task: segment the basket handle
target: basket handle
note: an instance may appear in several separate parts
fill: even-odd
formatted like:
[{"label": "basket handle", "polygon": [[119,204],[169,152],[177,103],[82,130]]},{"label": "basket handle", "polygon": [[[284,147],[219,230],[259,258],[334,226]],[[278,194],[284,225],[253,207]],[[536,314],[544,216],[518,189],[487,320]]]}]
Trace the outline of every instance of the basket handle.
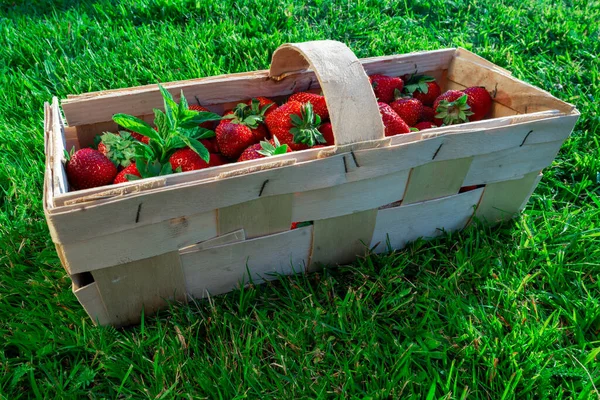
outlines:
[{"label": "basket handle", "polygon": [[[363,148],[380,146],[385,138],[384,129],[376,99],[366,74],[360,62],[353,52],[343,43],[329,40],[293,43],[284,44],[277,48],[273,54],[269,75],[272,79],[278,81],[290,75],[312,68],[318,79],[325,97],[336,143],[336,147],[361,143]],[[372,146],[362,142],[373,142]]]}]

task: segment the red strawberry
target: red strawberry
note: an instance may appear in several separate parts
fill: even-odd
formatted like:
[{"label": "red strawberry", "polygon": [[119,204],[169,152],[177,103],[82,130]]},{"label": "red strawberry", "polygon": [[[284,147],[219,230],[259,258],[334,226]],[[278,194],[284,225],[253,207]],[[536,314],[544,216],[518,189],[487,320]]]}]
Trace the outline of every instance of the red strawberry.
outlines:
[{"label": "red strawberry", "polygon": [[433,77],[424,75],[413,75],[409,77],[405,77],[406,83],[404,90],[405,93],[422,102],[423,105],[430,106],[434,103],[435,99],[441,95],[441,89]]},{"label": "red strawberry", "polygon": [[404,85],[404,83],[402,79],[398,77],[392,77],[379,74],[369,76],[375,95],[379,102],[389,103],[394,100],[396,94],[402,92]]},{"label": "red strawberry", "polygon": [[432,107],[424,106],[423,107],[420,118],[419,119],[420,122],[434,122],[435,118],[435,113]]},{"label": "red strawberry", "polygon": [[466,186],[462,187],[459,189],[459,193],[462,193],[477,189],[479,187],[476,185],[472,185],[470,186]]},{"label": "red strawberry", "polygon": [[390,105],[395,112],[410,126],[414,126],[420,118],[422,112],[423,106],[419,100],[413,98],[411,99],[399,99],[391,103]]},{"label": "red strawberry", "polygon": [[491,111],[492,105],[492,99],[488,91],[483,87],[470,87],[462,91],[468,95],[467,103],[471,108],[473,115],[469,116],[469,121],[478,121],[483,119]]},{"label": "red strawberry", "polygon": [[[325,140],[325,144],[328,146],[336,144],[335,143],[334,134],[333,136],[332,126],[330,122],[329,122],[322,124],[319,128],[319,130],[322,134]],[[317,146],[313,146],[313,148],[315,147]]]},{"label": "red strawberry", "polygon": [[113,182],[115,184],[121,183],[129,181],[127,176],[125,175],[131,175],[136,176],[141,178],[141,176],[135,164],[133,163],[127,167],[120,171],[115,178]]},{"label": "red strawberry", "polygon": [[[209,112],[211,111],[201,105],[197,105],[191,104],[193,105],[189,105],[189,110],[197,111],[202,112]],[[212,121],[207,121],[202,123],[198,126],[205,128],[206,129],[212,130],[214,126],[214,122]]]},{"label": "red strawberry", "polygon": [[303,150],[326,141],[318,130],[320,123],[320,117],[314,114],[312,108],[312,103],[303,104],[297,101],[289,101],[279,107],[273,112],[266,117],[265,122],[272,135],[277,137],[282,144],[287,144],[293,151]]},{"label": "red strawberry", "polygon": [[107,148],[105,144],[101,142],[101,143],[98,144],[98,146],[97,150],[101,153],[106,156],[108,152]]},{"label": "red strawberry", "polygon": [[291,148],[286,144],[281,145],[279,141],[275,135],[274,138],[269,141],[262,141],[249,147],[243,152],[238,160],[238,162],[262,158],[283,154],[287,152],[292,152]]},{"label": "red strawberry", "polygon": [[235,123],[230,120],[224,119],[219,124],[216,129],[216,135],[218,146],[222,154],[230,158],[237,158],[245,149],[259,140],[248,126],[240,123]]},{"label": "red strawberry", "polygon": [[219,149],[218,144],[216,138],[212,138],[210,139],[201,139],[200,141],[206,148],[210,153],[219,153]]},{"label": "red strawberry", "polygon": [[272,105],[266,109],[265,109],[264,116],[266,116],[272,112],[277,108],[277,104],[272,100],[268,98],[264,97],[257,97],[252,99],[251,99],[246,102],[247,105],[252,106],[252,100],[254,100],[258,101],[258,105],[261,110],[265,108],[266,107],[264,106]]},{"label": "red strawberry", "polygon": [[216,166],[223,165],[229,163],[230,161],[222,155],[217,153],[214,153],[210,155],[209,163],[211,167]]},{"label": "red strawberry", "polygon": [[210,158],[209,163],[206,163],[195,151],[190,148],[183,148],[174,152],[169,159],[169,161],[174,171],[180,167],[182,172],[202,169],[224,164],[221,156],[216,154],[210,154]]},{"label": "red strawberry", "polygon": [[439,127],[442,123],[445,125],[459,124],[460,123],[468,122],[468,117],[473,115],[469,105],[467,104],[468,96],[461,91],[455,90],[448,90],[435,100],[433,108],[436,113],[435,118],[435,122]]},{"label": "red strawberry", "polygon": [[[134,139],[135,139],[145,144],[148,144],[150,139],[149,137],[145,136],[142,135],[136,132],[130,131],[128,131]],[[157,130],[156,128],[153,129]]]},{"label": "red strawberry", "polygon": [[431,122],[425,121],[417,123],[414,127],[416,128],[420,131],[437,127],[437,125]]},{"label": "red strawberry", "polygon": [[385,136],[393,136],[398,134],[409,133],[410,129],[408,125],[402,119],[389,105],[382,102],[378,102],[379,108],[385,128]]},{"label": "red strawberry", "polygon": [[324,96],[318,94],[307,92],[298,92],[289,97],[289,101],[297,101],[303,104],[310,102],[313,107],[313,112],[317,115],[323,120],[327,119],[329,116],[329,114]]},{"label": "red strawberry", "polygon": [[89,148],[85,148],[77,151],[71,156],[66,165],[66,171],[70,184],[76,189],[85,189],[111,184],[117,174],[117,168],[108,158],[99,151]]},{"label": "red strawberry", "polygon": [[291,230],[297,229],[298,225],[298,222],[292,222],[290,227],[290,231]]}]

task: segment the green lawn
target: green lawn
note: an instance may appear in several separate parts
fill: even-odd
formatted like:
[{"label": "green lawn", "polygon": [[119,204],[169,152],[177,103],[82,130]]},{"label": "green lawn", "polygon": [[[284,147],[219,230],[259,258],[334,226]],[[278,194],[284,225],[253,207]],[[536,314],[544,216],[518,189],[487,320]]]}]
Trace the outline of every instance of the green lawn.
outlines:
[{"label": "green lawn", "polygon": [[[105,398],[128,397],[169,398],[336,398],[563,398],[600,399],[600,117],[600,4],[596,1],[401,1],[310,1],[255,1],[215,2],[207,0],[52,1],[0,2],[0,255],[0,398]],[[353,265],[308,276],[293,277],[188,306],[176,306],[134,328],[122,330],[94,327],[70,291],[70,280],[61,267],[44,222],[41,199],[43,178],[43,102],[56,96],[266,68],[273,50],[281,43],[329,38],[345,42],[361,57],[462,46],[512,71],[514,75],[577,105],[582,114],[574,132],[545,176],[522,216],[498,228],[477,227],[433,242],[419,242],[398,253],[362,260]]]}]

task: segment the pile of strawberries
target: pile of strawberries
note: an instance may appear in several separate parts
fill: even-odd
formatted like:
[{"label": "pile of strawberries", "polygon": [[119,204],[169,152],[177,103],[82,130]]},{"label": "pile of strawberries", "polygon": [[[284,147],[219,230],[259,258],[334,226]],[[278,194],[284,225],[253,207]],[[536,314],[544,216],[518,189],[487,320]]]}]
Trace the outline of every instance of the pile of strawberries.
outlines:
[{"label": "pile of strawberries", "polygon": [[[199,105],[189,105],[182,91],[180,102],[175,102],[171,94],[159,85],[164,102],[164,111],[155,108],[154,127],[139,118],[124,114],[115,114],[112,119],[123,129],[116,133],[105,133],[96,137],[94,148],[84,148],[66,155],[66,173],[72,188],[78,190],[152,177],[213,167],[232,162],[238,162],[278,155],[289,152],[334,145],[334,137],[325,98],[315,93],[301,92],[291,95],[286,102],[280,105],[265,97],[254,98],[240,103],[234,108],[220,116]],[[394,77],[376,74],[369,77],[376,96],[387,136],[483,119],[491,112],[492,98],[484,87],[473,87],[462,90],[449,90],[442,94],[439,86],[432,77],[421,75]]]}]

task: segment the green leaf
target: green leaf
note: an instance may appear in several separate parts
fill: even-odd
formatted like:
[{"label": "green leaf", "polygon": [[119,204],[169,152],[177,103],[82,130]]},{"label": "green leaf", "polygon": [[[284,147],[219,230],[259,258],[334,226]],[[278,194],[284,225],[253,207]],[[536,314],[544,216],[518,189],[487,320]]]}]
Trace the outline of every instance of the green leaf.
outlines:
[{"label": "green leaf", "polygon": [[183,90],[181,90],[180,99],[178,110],[178,119],[183,119],[186,114],[186,110],[187,112],[189,110],[189,106],[186,98],[183,92]]},{"label": "green leaf", "polygon": [[171,129],[175,128],[177,124],[177,119],[175,113],[178,109],[178,104],[174,101],[172,96],[169,91],[166,90],[162,85],[158,84],[159,89],[163,97],[164,103],[165,113],[167,117],[167,120]]},{"label": "green leaf", "polygon": [[201,157],[201,159],[208,163],[210,159],[210,155],[208,151],[204,145],[200,142],[194,139],[191,139],[182,135],[180,137],[183,142]]},{"label": "green leaf", "polygon": [[167,123],[167,119],[166,115],[162,111],[158,109],[154,109],[155,119],[154,121],[156,126],[157,126],[159,138],[161,138],[157,140],[159,140],[167,137],[168,135],[169,128]]},{"label": "green leaf", "polygon": [[185,119],[184,117],[180,123],[181,126],[186,126],[189,124],[194,125],[198,125],[205,122],[214,121],[219,121],[226,117],[222,117],[217,114],[210,112],[189,110],[187,111],[194,114],[186,114]]},{"label": "green leaf", "polygon": [[136,175],[129,174],[125,174],[125,177],[126,181],[132,181],[142,179]]},{"label": "green leaf", "polygon": [[152,139],[158,140],[158,134],[149,124],[142,120],[131,115],[118,113],[112,116],[113,121],[124,128],[139,133]]},{"label": "green leaf", "polygon": [[419,84],[419,88],[422,93],[427,94],[428,92],[428,86],[426,82],[420,82]]},{"label": "green leaf", "polygon": [[284,145],[277,147],[274,152],[273,155],[277,155],[284,154],[288,152],[288,146],[289,145],[285,144]]},{"label": "green leaf", "polygon": [[293,124],[298,125],[302,125],[303,123],[303,121],[301,117],[295,114],[291,114],[290,117],[292,121]]},{"label": "green leaf", "polygon": [[160,171],[160,175],[168,175],[173,173],[172,167],[170,163],[171,162],[166,162],[162,167]]}]

